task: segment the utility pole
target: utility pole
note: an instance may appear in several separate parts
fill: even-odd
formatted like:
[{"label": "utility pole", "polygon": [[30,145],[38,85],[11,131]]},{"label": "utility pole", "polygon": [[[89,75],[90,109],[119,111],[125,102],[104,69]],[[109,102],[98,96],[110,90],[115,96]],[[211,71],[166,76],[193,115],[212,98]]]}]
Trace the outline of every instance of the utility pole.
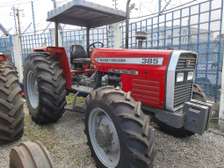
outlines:
[{"label": "utility pole", "polygon": [[14,7],[12,7],[12,11],[13,11],[12,15],[14,19],[14,23],[16,34],[18,34],[17,24],[16,17],[16,8]]},{"label": "utility pole", "polygon": [[[55,46],[58,47],[59,43],[59,31],[58,33],[59,28],[59,24],[56,20],[55,25]],[[56,0],[51,0],[53,3],[54,10],[55,9],[57,8]]]},{"label": "utility pole", "polygon": [[13,7],[12,9],[13,11],[12,16],[13,14],[14,19],[16,34],[22,35],[21,34],[21,29],[20,16],[20,12],[24,10],[21,10],[17,8]]},{"label": "utility pole", "polygon": [[114,8],[117,9],[118,7],[118,0],[112,0]]},{"label": "utility pole", "polygon": [[33,28],[35,34],[36,32],[36,28],[35,17],[34,4],[33,0],[31,2],[32,16],[32,21],[33,19],[32,23],[33,21]]},{"label": "utility pole", "polygon": [[55,8],[56,10],[57,6],[56,0],[50,0],[54,3],[53,4],[54,10]]},{"label": "utility pole", "polygon": [[162,0],[158,0],[158,14],[160,14],[162,9],[161,10],[162,4]]},{"label": "utility pole", "polygon": [[17,8],[16,10],[16,14],[18,25],[18,33],[20,37],[21,35],[21,29],[20,16],[20,12],[22,11]]}]

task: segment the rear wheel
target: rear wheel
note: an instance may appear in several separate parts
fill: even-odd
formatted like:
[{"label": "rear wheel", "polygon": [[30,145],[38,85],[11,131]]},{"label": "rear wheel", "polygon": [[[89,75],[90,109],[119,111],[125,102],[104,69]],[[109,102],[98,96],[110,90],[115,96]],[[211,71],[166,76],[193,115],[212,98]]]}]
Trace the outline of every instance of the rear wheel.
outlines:
[{"label": "rear wheel", "polygon": [[86,117],[85,122],[86,127],[85,132],[87,135],[89,145],[93,156],[96,162],[97,168],[148,168],[152,167],[153,159],[154,136],[154,132],[150,125],[149,121],[149,117],[144,114],[141,110],[141,104],[136,102],[131,98],[129,93],[127,94],[120,90],[117,90],[112,87],[103,87],[94,91],[88,96],[86,101],[87,107]]},{"label": "rear wheel", "polygon": [[23,134],[24,126],[23,102],[22,98],[20,94],[21,90],[19,83],[17,74],[16,69],[11,63],[6,61],[7,62],[1,62],[0,65],[0,144],[4,144],[7,143],[12,142],[21,138]]},{"label": "rear wheel", "polygon": [[53,168],[49,153],[48,152],[46,148],[40,143],[28,142],[24,142],[26,143],[21,143],[21,144],[13,148],[10,153],[10,168]]},{"label": "rear wheel", "polygon": [[66,83],[64,78],[62,69],[60,67],[59,63],[55,57],[44,53],[34,53],[27,58],[25,63],[24,74],[24,87],[27,99],[28,107],[33,121],[38,124],[46,124],[55,122],[59,120],[62,116],[64,112],[64,107],[66,103],[66,90],[65,83]]}]

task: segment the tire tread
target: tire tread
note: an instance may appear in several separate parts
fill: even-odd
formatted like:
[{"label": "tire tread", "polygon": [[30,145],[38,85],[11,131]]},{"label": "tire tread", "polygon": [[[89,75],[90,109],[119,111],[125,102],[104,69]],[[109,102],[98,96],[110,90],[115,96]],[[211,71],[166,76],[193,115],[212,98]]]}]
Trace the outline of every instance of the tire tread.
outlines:
[{"label": "tire tread", "polygon": [[[116,112],[116,110],[112,110],[113,115],[115,115],[118,120],[122,133],[126,139],[126,144],[127,148],[131,154],[131,156],[128,167],[135,168],[148,168],[152,167],[154,157],[152,153],[154,146],[154,131],[149,125],[149,117],[144,114],[141,109],[141,103],[137,102],[133,100],[130,93],[126,93],[111,86],[108,86],[99,88],[94,91],[87,97],[86,101],[86,105],[87,109],[91,103],[95,101],[99,101],[108,105],[112,109],[120,108],[125,109],[121,112]],[[138,126],[140,132],[130,128],[123,127],[123,123],[130,122]],[[88,137],[88,144],[91,148],[92,156],[95,157],[93,149],[91,147],[91,143]],[[144,146],[144,150],[141,150],[136,147],[140,145]],[[88,136],[87,125],[85,132]],[[136,145],[128,145],[131,143]]]},{"label": "tire tread", "polygon": [[[36,71],[37,75],[37,78],[39,87],[40,101],[38,113],[36,116],[32,116],[32,120],[38,124],[46,124],[53,123],[59,120],[62,116],[65,110],[64,108],[66,104],[66,96],[67,92],[65,87],[66,83],[63,72],[59,65],[57,58],[46,53],[33,53],[26,59],[26,63],[27,67],[25,65],[24,77],[29,69],[29,66],[33,66]],[[31,111],[30,114],[32,115]]]},{"label": "tire tread", "polygon": [[10,143],[19,139],[23,135],[24,123],[23,103],[22,98],[20,94],[21,90],[18,79],[18,75],[17,74],[16,69],[13,64],[7,61],[3,62],[0,62],[0,92],[1,90],[0,105],[0,144],[3,144]]}]

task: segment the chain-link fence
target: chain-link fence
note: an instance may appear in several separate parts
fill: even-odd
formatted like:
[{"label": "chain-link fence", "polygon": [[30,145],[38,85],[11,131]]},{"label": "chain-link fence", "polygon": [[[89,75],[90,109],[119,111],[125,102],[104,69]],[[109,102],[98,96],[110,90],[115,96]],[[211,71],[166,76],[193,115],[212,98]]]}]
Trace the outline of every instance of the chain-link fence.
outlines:
[{"label": "chain-link fence", "polygon": [[48,46],[52,46],[53,44],[52,31],[50,31],[46,33],[34,34],[30,34],[22,35],[21,38],[22,50],[22,54],[23,60],[24,60],[26,56],[30,53],[31,53],[34,48],[44,47]]},{"label": "chain-link fence", "polygon": [[[129,48],[137,48],[137,41],[135,37],[136,32],[140,31],[143,32],[147,32],[147,41],[143,44],[143,48],[164,49],[180,49],[196,51],[199,54],[197,67],[196,72],[196,83],[200,84],[203,88],[208,96],[217,100],[219,97],[219,90],[221,86],[221,72],[223,56],[223,47],[224,35],[222,35],[223,9],[223,0],[208,0],[200,3],[185,7],[170,11],[167,11],[158,15],[150,17],[141,21],[134,22],[129,25],[130,34],[129,39]],[[123,47],[124,45],[125,30],[123,25],[122,29],[123,33]]]},{"label": "chain-link fence", "polygon": [[14,62],[14,59],[12,49],[13,49],[12,36],[7,36],[9,37],[0,38],[0,52],[5,54],[6,55],[11,56],[12,61]]}]

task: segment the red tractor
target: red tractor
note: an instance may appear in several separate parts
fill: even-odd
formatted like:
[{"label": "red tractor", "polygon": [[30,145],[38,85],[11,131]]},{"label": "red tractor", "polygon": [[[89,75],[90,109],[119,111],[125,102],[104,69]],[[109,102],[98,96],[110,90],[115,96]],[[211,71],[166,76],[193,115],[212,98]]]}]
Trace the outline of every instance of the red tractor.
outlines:
[{"label": "red tractor", "polygon": [[[100,42],[95,42],[89,45],[89,34],[90,28],[101,26],[118,22],[126,19],[126,13],[124,12],[81,0],[75,0],[63,6],[48,13],[48,20],[56,23],[55,39],[56,47],[50,47],[39,49],[35,49],[33,53],[28,56],[25,62],[24,71],[24,87],[26,94],[28,107],[33,121],[39,124],[46,124],[56,122],[62,117],[66,103],[66,96],[69,92],[73,93],[77,96],[83,96],[87,100],[84,106],[85,118],[85,131],[90,149],[98,167],[103,168],[147,168],[152,166],[153,157],[154,135],[154,131],[150,126],[149,116],[142,112],[142,107],[155,114],[155,118],[168,127],[171,127],[185,135],[189,135],[195,133],[202,133],[206,131],[210,107],[205,103],[191,99],[194,74],[197,57],[196,53],[188,51],[164,50],[149,50],[115,49],[103,48],[104,44]],[[70,51],[70,57],[68,57],[64,48],[58,46],[58,24],[61,23],[86,27],[86,50],[81,45],[72,45]]]},{"label": "red tractor", "polygon": [[0,145],[8,143],[10,143],[21,138],[23,134],[24,126],[24,120],[23,105],[22,96],[20,95],[21,89],[20,87],[16,69],[14,65],[9,61],[9,57],[5,55],[2,53],[0,53]]}]

